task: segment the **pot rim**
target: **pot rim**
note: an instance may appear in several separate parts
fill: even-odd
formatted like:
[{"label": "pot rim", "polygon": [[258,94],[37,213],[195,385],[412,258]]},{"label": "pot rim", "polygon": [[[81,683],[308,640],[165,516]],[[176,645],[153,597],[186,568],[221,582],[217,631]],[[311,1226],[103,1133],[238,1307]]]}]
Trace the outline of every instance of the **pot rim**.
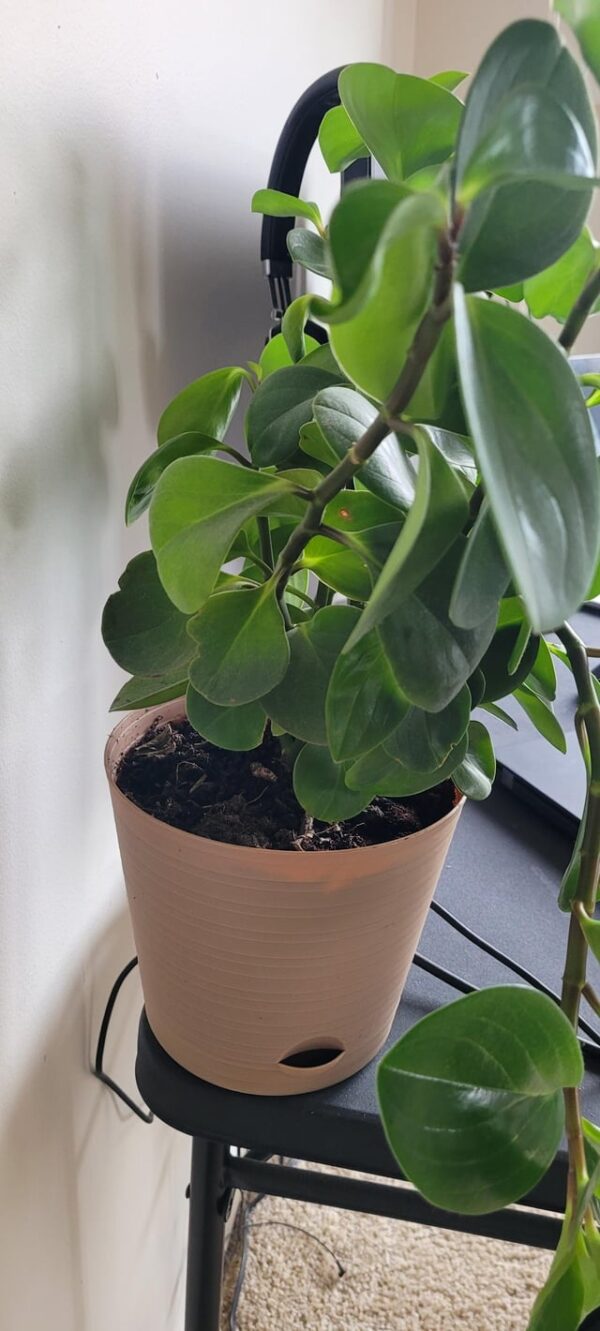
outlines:
[{"label": "pot rim", "polygon": [[[126,713],[109,734],[104,751],[104,765],[113,800],[117,799],[129,811],[134,810],[136,815],[161,827],[173,839],[184,839],[185,844],[197,844],[219,849],[221,854],[247,852],[254,857],[267,857],[269,863],[274,864],[277,857],[289,864],[291,851],[277,848],[242,846],[235,843],[217,841],[174,826],[143,809],[121,791],[116,782],[116,768],[111,751],[120,738],[119,731],[127,725],[147,716],[149,725],[154,715],[162,713],[178,699],[172,702]],[[447,821],[458,816],[466,802],[466,797],[455,788],[459,797],[447,813],[434,822],[407,835],[370,845],[336,850],[324,849],[308,852],[312,863],[343,862],[349,858],[393,848],[425,837]],[[134,746],[136,739],[123,752]],[[185,717],[184,706],[180,714]]]}]

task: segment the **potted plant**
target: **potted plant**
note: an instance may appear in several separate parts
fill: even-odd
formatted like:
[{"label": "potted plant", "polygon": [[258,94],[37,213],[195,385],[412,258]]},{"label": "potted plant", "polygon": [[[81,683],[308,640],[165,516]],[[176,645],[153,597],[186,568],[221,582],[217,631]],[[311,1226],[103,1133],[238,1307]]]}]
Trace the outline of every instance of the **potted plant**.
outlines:
[{"label": "potted plant", "polygon": [[[257,362],[212,372],[184,389],[160,417],[157,448],[134,476],[125,505],[128,523],[149,509],[151,549],[131,560],[104,612],[103,634],[112,656],[131,674],[112,707],[131,712],[110,736],[106,758],[149,1019],[163,1047],[191,1071],[234,1089],[270,1094],[308,1090],[349,1075],[375,1054],[385,1039],[464,798],[486,798],[496,769],[484,712],[514,724],[499,700],[512,694],[528,719],[560,750],[566,743],[553,709],[555,655],[572,667],[579,695],[576,725],[589,780],[586,811],[559,901],[571,917],[562,1010],[538,993],[513,986],[469,996],[424,1019],[386,1056],[378,1075],[387,1137],[405,1172],[437,1206],[468,1211],[495,1209],[522,1196],[549,1166],[566,1120],[571,1168],[563,1238],[530,1328],[575,1328],[600,1301],[600,1273],[595,1191],[600,1173],[600,1130],[582,1121],[576,1092],[583,1070],[575,1030],[589,947],[600,956],[594,909],[600,858],[600,706],[584,648],[566,621],[597,590],[600,525],[598,465],[588,406],[599,384],[579,380],[566,355],[600,296],[599,253],[585,225],[596,177],[596,127],[581,70],[550,24],[523,20],[506,29],[487,51],[462,105],[459,72],[422,80],[376,65],[350,65],[340,76],[341,105],[325,115],[319,141],[331,171],[370,153],[386,176],[348,187],[325,227],[316,204],[262,189],[253,209],[306,220],[289,234],[290,252],[301,265],[332,280],[330,299],[305,293],[294,301]],[[560,0],[596,73],[600,38],[596,4]],[[242,389],[249,390],[244,450],[226,437]],[[562,322],[558,343],[535,321],[550,313]],[[321,345],[307,335],[309,319],[324,331]]]}]

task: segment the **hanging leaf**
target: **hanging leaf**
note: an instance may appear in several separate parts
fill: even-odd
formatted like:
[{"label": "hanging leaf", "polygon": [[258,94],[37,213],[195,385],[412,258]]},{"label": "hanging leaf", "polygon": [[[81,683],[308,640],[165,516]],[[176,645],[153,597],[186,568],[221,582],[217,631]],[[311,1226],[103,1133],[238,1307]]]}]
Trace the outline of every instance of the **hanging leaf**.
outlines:
[{"label": "hanging leaf", "polygon": [[262,512],[279,497],[293,497],[290,484],[282,477],[265,475],[214,458],[189,457],[174,461],[157,482],[150,509],[150,535],[161,581],[171,599],[180,610],[190,613],[198,609],[210,594],[236,534],[248,519]]},{"label": "hanging leaf", "polygon": [[[514,612],[508,614],[508,622],[499,622],[492,640],[480,663],[480,667],[485,679],[485,689],[482,701],[489,702],[508,696],[525,680],[533,666],[538,652],[539,640],[536,636],[531,638],[516,670],[512,675],[509,668],[512,656],[524,621],[521,604],[517,600]],[[508,613],[503,609],[507,602],[501,602],[500,611],[501,618]]]},{"label": "hanging leaf", "polygon": [[369,150],[344,107],[339,105],[327,111],[321,122],[318,135],[318,140],[322,155],[326,165],[331,173],[340,173],[357,160],[369,156]]},{"label": "hanging leaf", "polygon": [[551,704],[542,699],[524,684],[514,690],[514,697],[536,729],[545,739],[563,754],[568,750],[565,736],[561,726],[553,711]]},{"label": "hanging leaf", "polygon": [[457,626],[470,629],[495,610],[508,584],[509,575],[497,536],[489,504],[485,499],[468,538],[464,554],[453,590],[450,606],[450,616]]},{"label": "hanging leaf", "polygon": [[218,440],[195,431],[189,431],[171,439],[148,457],[138,470],[132,481],[127,495],[125,516],[127,525],[132,524],[148,508],[156,485],[161,475],[172,462],[178,458],[219,451],[222,446]]},{"label": "hanging leaf", "polygon": [[293,456],[298,446],[301,428],[312,419],[312,402],[318,392],[340,382],[344,376],[320,368],[307,365],[285,367],[270,375],[254,394],[246,418],[247,441],[254,464],[259,468],[282,464]]},{"label": "hanging leaf", "polygon": [[452,92],[468,77],[468,73],[464,71],[450,70],[446,70],[433,75],[429,76],[429,81],[442,87]]},{"label": "hanging leaf", "polygon": [[282,615],[273,584],[269,583],[260,588],[236,590],[214,594],[198,614],[190,621],[188,630],[195,642],[197,655],[193,658],[190,669],[190,681],[194,688],[211,702],[221,706],[237,707],[263,697],[282,679],[288,666],[290,653]]},{"label": "hanging leaf", "polygon": [[362,636],[375,627],[420,585],[450,547],[464,527],[469,511],[465,493],[459,478],[432,442],[427,431],[414,426],[413,435],[419,451],[419,467],[414,501],[409,511],[399,536],[378,579],[371,597],[349,644],[354,645]]},{"label": "hanging leaf", "polygon": [[228,367],[206,374],[183,389],[166,408],[160,419],[158,427],[158,446],[191,430],[223,441],[239,399],[242,385],[247,378],[247,371],[241,367]]},{"label": "hanging leaf", "polygon": [[[267,342],[260,355],[259,364],[261,371],[261,382],[278,369],[291,366],[293,364],[283,333],[278,333]],[[308,353],[320,346],[315,339],[305,334],[305,343]],[[308,232],[304,234],[313,234]]]},{"label": "hanging leaf", "polygon": [[[592,191],[577,193],[547,184],[525,180],[516,184],[506,184],[477,200],[469,210],[461,235],[460,279],[467,290],[494,289],[519,282],[551,266],[575,241],[585,223]],[[461,174],[477,147],[497,122],[500,106],[522,90],[547,89],[582,127],[594,164],[596,159],[596,135],[594,115],[580,70],[551,25],[534,20],[522,20],[507,27],[488,50],[472,82],[466,104],[457,147],[457,172]]]},{"label": "hanging leaf", "polygon": [[492,702],[480,702],[482,709],[514,730],[518,731],[518,725],[512,716],[504,709],[497,704]]},{"label": "hanging leaf", "polygon": [[531,689],[550,702],[554,701],[556,694],[556,674],[552,654],[544,638],[539,638],[537,654],[529,673],[524,679]]},{"label": "hanging leaf", "polygon": [[321,234],[324,230],[320,212],[317,204],[277,190],[267,188],[256,191],[253,197],[251,207],[252,212],[277,217],[304,218],[312,223]]},{"label": "hanging leaf", "polygon": [[600,15],[597,0],[554,0],[553,7],[566,21],[573,30],[578,40],[583,57],[595,76],[597,81],[600,81]]},{"label": "hanging leaf", "polygon": [[338,82],[341,101],[358,133],[390,181],[400,181],[426,165],[445,161],[452,154],[461,114],[461,105],[447,89],[429,80],[395,72],[382,64],[358,63],[343,69]]},{"label": "hanging leaf", "polygon": [[346,776],[346,782],[350,788],[355,789],[367,786],[373,793],[393,798],[403,798],[435,787],[451,776],[465,756],[467,748],[467,738],[466,734],[451,750],[444,762],[430,772],[412,770],[388,754],[385,748],[381,745],[362,755],[349,769]]},{"label": "hanging leaf", "polygon": [[433,773],[446,762],[451,752],[467,732],[471,710],[471,694],[466,684],[451,702],[443,710],[433,713],[413,706],[408,709],[400,723],[384,740],[385,752],[411,771]]},{"label": "hanging leaf", "polygon": [[135,710],[162,704],[183,696],[187,687],[187,672],[183,673],[179,668],[161,675],[151,676],[134,676],[124,684],[115,697],[110,708],[111,712]]},{"label": "hanging leaf", "polygon": [[[343,386],[326,389],[319,393],[313,403],[314,417],[327,450],[323,456],[333,465],[346,455],[351,446],[358,441],[377,417],[377,409],[368,400],[352,389]],[[389,503],[405,509],[413,502],[415,486],[415,476],[396,437],[390,434],[378,447],[370,460],[361,467],[358,475],[367,489]]]},{"label": "hanging leaf", "polygon": [[290,662],[284,677],[274,690],[261,699],[265,710],[284,730],[299,739],[316,744],[326,744],[325,701],[332,672],[346,640],[359,615],[359,611],[349,606],[333,605],[321,609],[308,621],[293,629],[288,635]]},{"label": "hanging leaf", "polygon": [[427,711],[440,711],[457,695],[480,662],[494,634],[497,615],[491,614],[473,629],[465,630],[454,625],[449,616],[449,602],[458,566],[463,553],[464,541],[460,539],[417,590],[400,604],[382,623],[379,630],[398,685],[411,702]]},{"label": "hanging leaf", "polygon": [[459,790],[468,797],[475,800],[487,799],[491,791],[496,772],[496,760],[491,738],[485,726],[476,719],[469,723],[467,753],[461,763],[453,772],[453,779]]},{"label": "hanging leaf", "polygon": [[327,244],[324,238],[314,232],[303,228],[292,228],[288,233],[286,239],[288,251],[292,260],[311,272],[330,280],[332,279],[331,261]]},{"label": "hanging leaf", "polygon": [[331,675],[325,705],[327,740],[333,758],[337,762],[355,758],[382,742],[398,724],[406,712],[408,705],[396,683],[378,635],[373,631],[345,655],[339,654]]},{"label": "hanging leaf", "polygon": [[561,352],[540,329],[518,312],[497,303],[466,296],[457,286],[455,300],[458,359],[463,396],[482,477],[508,565],[525,602],[531,625],[537,631],[555,628],[579,608],[595,568],[600,536],[598,478],[593,431],[577,381]]},{"label": "hanging leaf", "polygon": [[524,285],[524,297],[531,313],[538,319],[548,316],[552,316],[561,322],[564,322],[587,280],[597,265],[597,254],[589,231],[586,227],[572,246],[552,265],[541,273],[529,279]]},{"label": "hanging leaf", "polygon": [[190,683],[187,690],[186,707],[188,720],[197,732],[211,743],[223,749],[238,751],[248,751],[257,747],[262,741],[266,722],[265,713],[257,701],[234,707],[218,706],[210,702],[194,689]]},{"label": "hanging leaf", "polygon": [[102,619],[102,633],[105,644],[116,663],[131,674],[159,677],[169,673],[173,684],[173,672],[181,679],[185,679],[193,651],[187,632],[187,616],[177,610],[165,592],[158,576],[154,554],[150,551],[134,556],[119,580],[119,591],[110,596],[105,606]]},{"label": "hanging leaf", "polygon": [[583,1077],[583,1062],[577,1039],[567,1018],[550,998],[527,988],[501,986],[470,994],[432,1013],[412,1027],[386,1055],[378,1070],[379,1103],[388,1142],[405,1175],[433,1205],[464,1214],[487,1214],[519,1200],[543,1177],[559,1145],[564,1125],[563,1088],[577,1086]]},{"label": "hanging leaf", "polygon": [[350,790],[345,783],[345,774],[348,765],[335,763],[326,747],[307,744],[302,748],[294,765],[293,778],[294,792],[298,801],[308,814],[326,823],[342,821],[353,817],[368,805],[372,797],[369,791]]}]

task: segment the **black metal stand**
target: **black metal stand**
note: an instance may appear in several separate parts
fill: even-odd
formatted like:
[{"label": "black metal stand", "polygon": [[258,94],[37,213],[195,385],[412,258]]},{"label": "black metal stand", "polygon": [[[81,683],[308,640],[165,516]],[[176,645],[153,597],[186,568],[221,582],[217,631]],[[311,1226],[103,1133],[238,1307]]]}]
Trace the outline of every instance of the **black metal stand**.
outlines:
[{"label": "black metal stand", "polygon": [[219,1331],[225,1224],[228,1211],[232,1185],[226,1172],[227,1149],[222,1145],[195,1137],[192,1148],[186,1299],[185,1331]]}]

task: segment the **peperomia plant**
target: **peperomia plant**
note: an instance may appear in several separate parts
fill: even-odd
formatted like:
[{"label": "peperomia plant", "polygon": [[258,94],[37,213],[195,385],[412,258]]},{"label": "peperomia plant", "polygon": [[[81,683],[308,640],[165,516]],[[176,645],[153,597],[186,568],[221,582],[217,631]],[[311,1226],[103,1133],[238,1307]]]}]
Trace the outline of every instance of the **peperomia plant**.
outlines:
[{"label": "peperomia plant", "polygon": [[[573,670],[579,698],[575,724],[589,781],[586,809],[559,901],[571,919],[561,1009],[541,994],[514,986],[471,995],[424,1019],[385,1058],[379,1074],[381,1108],[390,1143],[406,1173],[437,1206],[469,1212],[490,1211],[519,1199],[539,1181],[556,1152],[566,1121],[570,1166],[564,1227],[553,1269],[532,1313],[531,1329],[573,1331],[600,1301],[600,1130],[582,1119],[577,1098],[583,1063],[575,1032],[582,991],[599,1013],[600,1002],[586,981],[587,947],[600,957],[600,925],[594,918],[600,859],[600,704],[585,648],[567,622],[585,598],[599,592],[600,493],[595,441],[584,392],[600,383],[578,382],[566,355],[600,297],[600,252],[585,225],[596,180],[597,128],[581,70],[550,24],[527,20],[508,27],[487,51],[463,105],[455,91],[464,76],[452,72],[421,80],[372,63],[349,66],[339,78],[340,105],[326,114],[319,137],[325,160],[334,173],[370,154],[385,176],[349,186],[325,227],[316,204],[261,189],[253,209],[306,220],[289,234],[290,253],[300,265],[332,281],[330,298],[305,293],[292,303],[258,362],[208,373],[177,396],[159,420],[158,448],[138,470],[127,497],[128,523],[149,509],[151,550],[132,559],[104,612],[104,638],[116,661],[133,675],[112,704],[121,711],[186,695],[189,721],[205,738],[226,749],[250,750],[260,743],[268,720],[289,756],[297,798],[309,817],[332,822],[354,816],[377,794],[405,797],[451,778],[460,791],[478,800],[489,793],[496,766],[482,711],[515,724],[497,701],[510,694],[546,739],[564,751],[565,738],[553,710],[556,655]],[[598,0],[559,0],[592,67],[600,65]],[[224,441],[243,387],[250,389],[245,449]],[[563,324],[557,344],[535,320],[550,313]]]}]

